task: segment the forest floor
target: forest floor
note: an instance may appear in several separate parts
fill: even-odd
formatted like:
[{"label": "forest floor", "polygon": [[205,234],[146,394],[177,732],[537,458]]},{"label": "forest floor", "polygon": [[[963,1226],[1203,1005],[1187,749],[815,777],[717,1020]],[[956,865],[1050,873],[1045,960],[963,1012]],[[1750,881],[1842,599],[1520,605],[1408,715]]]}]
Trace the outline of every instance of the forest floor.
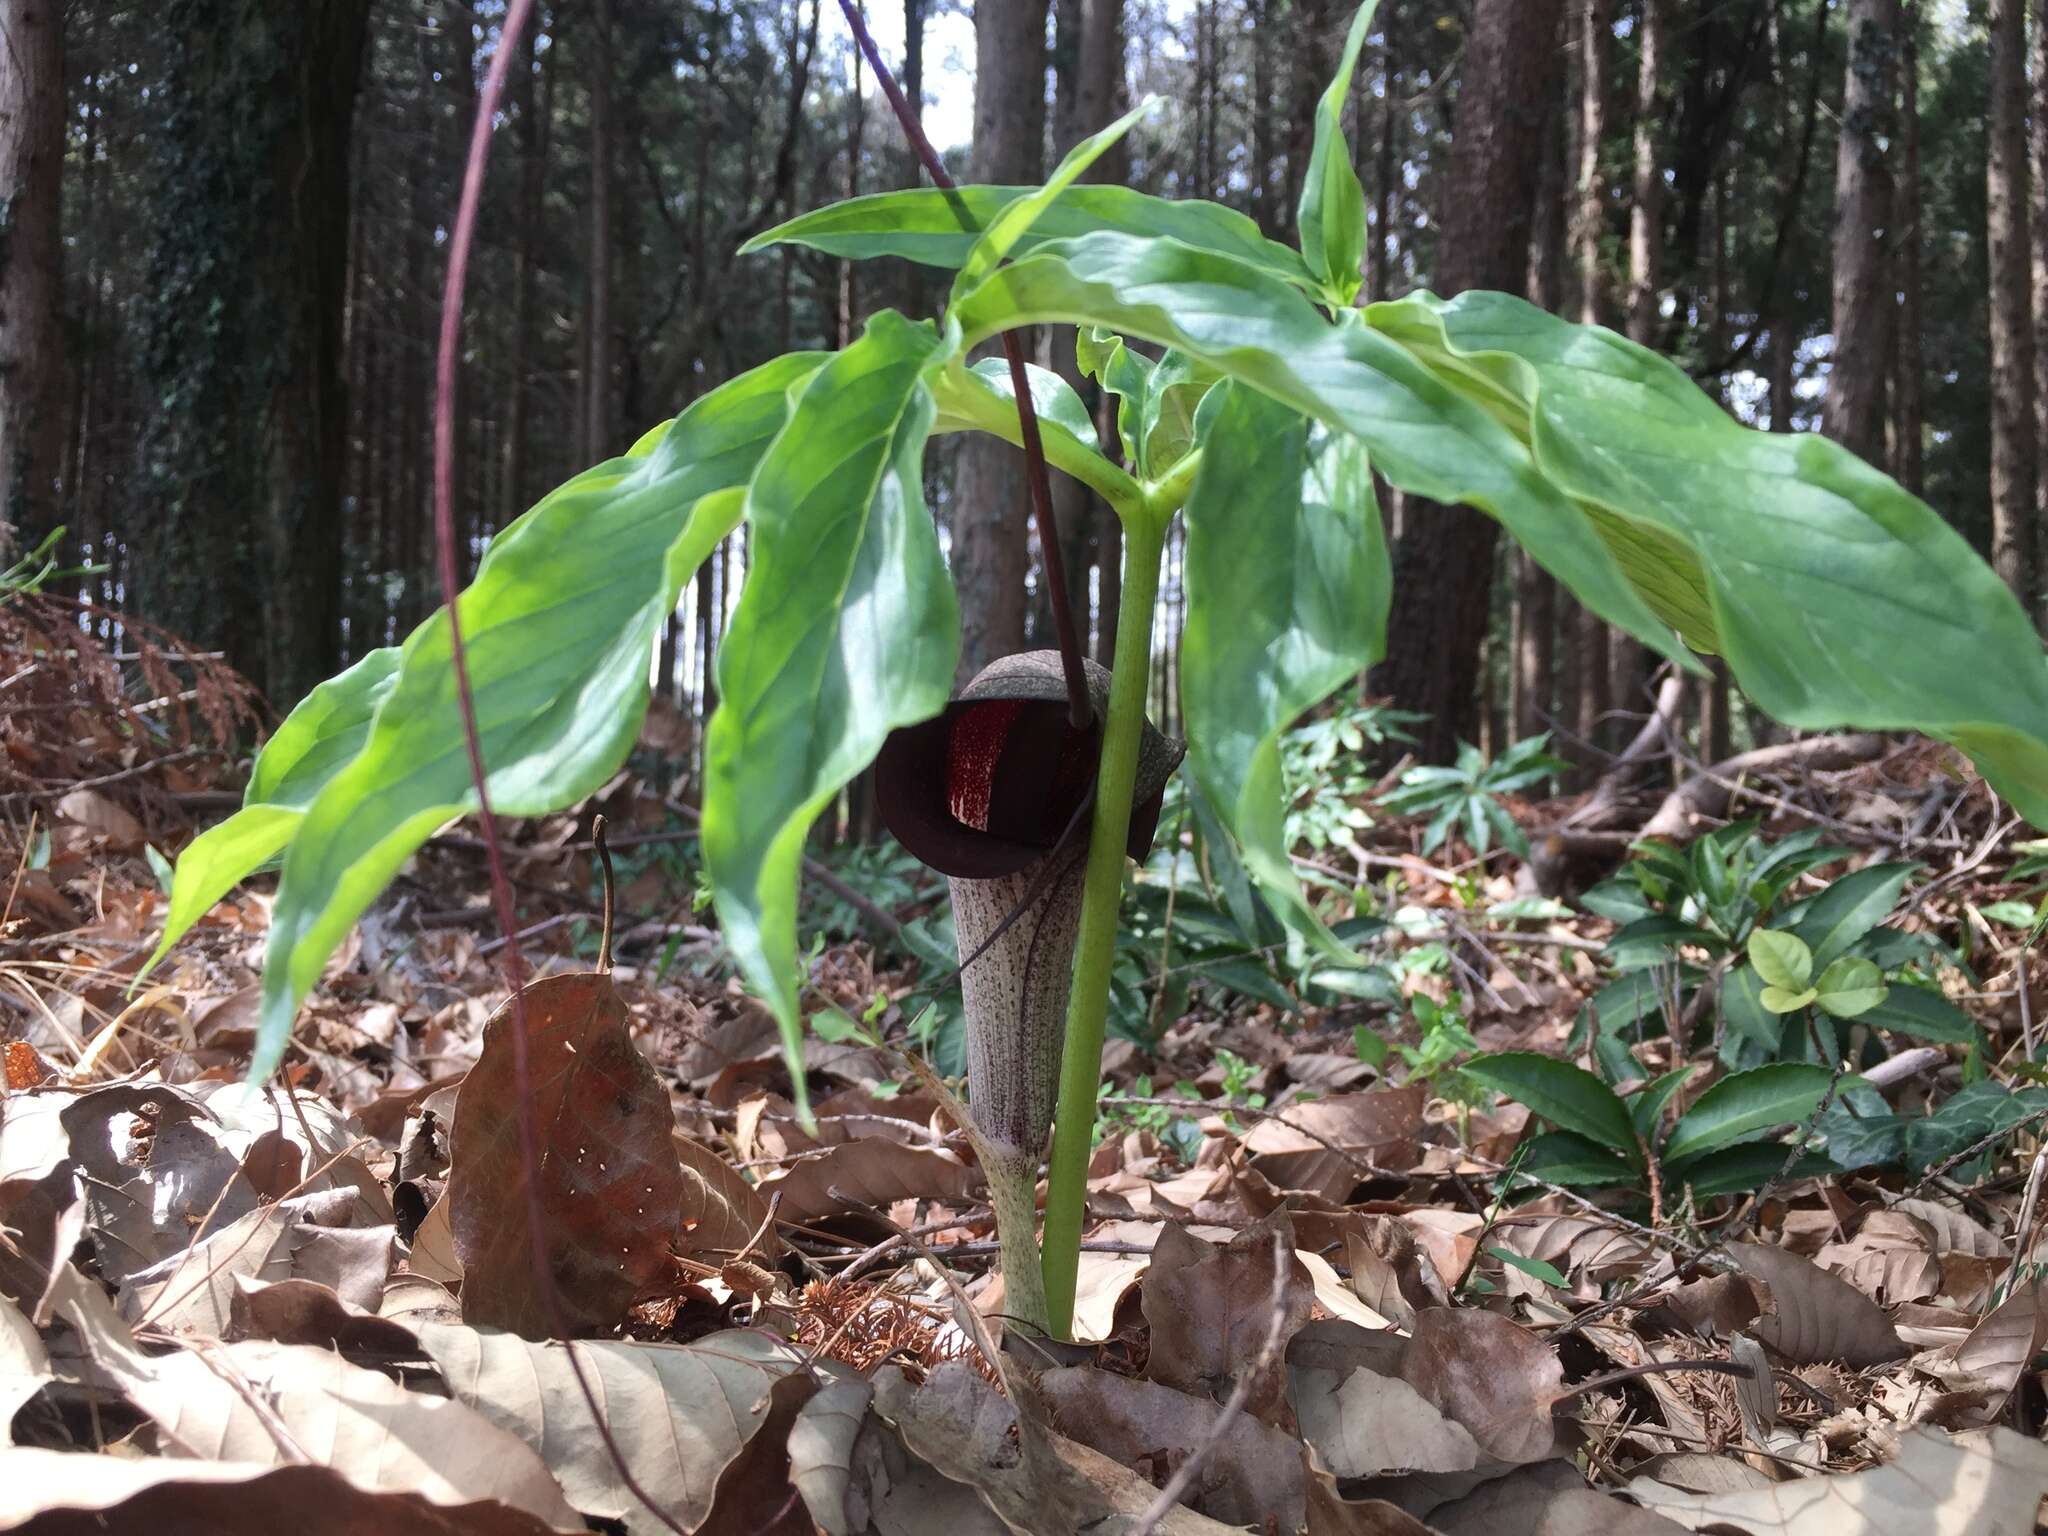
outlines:
[{"label": "forest floor", "polygon": [[[224,900],[136,987],[165,915],[166,858],[234,801],[224,758],[173,746],[147,758],[60,715],[14,727],[0,789],[0,1003],[9,1087],[0,1129],[0,1386],[14,1447],[0,1454],[0,1530],[412,1531],[971,1532],[1651,1533],[2029,1532],[2048,1487],[2040,1183],[2044,1163],[2027,836],[1950,753],[1894,742],[1868,761],[1746,783],[1765,841],[1819,830],[1840,855],[1799,875],[1804,895],[1886,859],[1919,864],[1887,918],[1976,1037],[1876,1049],[1863,1110],[1904,1128],[1901,1154],[1813,1172],[1802,1158],[1820,1115],[1745,1123],[1730,1140],[1766,1151],[1746,1185],[1707,1195],[1659,1178],[1650,1142],[1732,1076],[1723,1031],[1695,1018],[1634,1041],[1645,1074],[1690,1066],[1636,1125],[1648,1161],[1636,1179],[1515,1176],[1543,1124],[1575,1125],[1569,1104],[1507,1102],[1461,1065],[1505,1050],[1589,1064],[1584,1005],[1613,982],[1613,917],[1531,895],[1517,859],[1422,847],[1422,822],[1388,815],[1314,858],[1372,886],[1391,998],[1351,999],[1278,971],[1139,975],[1135,996],[1173,1001],[1149,1042],[1112,1041],[1071,1345],[1005,1335],[990,1216],[971,1150],[897,1053],[919,1011],[914,935],[940,894],[880,854],[820,855],[857,904],[818,890],[810,990],[828,1027],[805,1045],[817,1130],[798,1126],[774,1024],[727,973],[694,889],[692,827],[658,781],[629,771],[576,813],[506,827],[519,897],[533,1034],[597,1071],[532,1075],[554,1300],[536,1292],[506,991],[474,827],[440,836],[355,929],[301,1018],[280,1087],[245,1086],[271,901],[263,878]],[[619,866],[616,964],[598,978],[592,810],[606,814]],[[1945,1141],[1912,1141],[1952,1103],[1997,1102]],[[1563,824],[1583,802],[1508,802],[1526,827]]]}]

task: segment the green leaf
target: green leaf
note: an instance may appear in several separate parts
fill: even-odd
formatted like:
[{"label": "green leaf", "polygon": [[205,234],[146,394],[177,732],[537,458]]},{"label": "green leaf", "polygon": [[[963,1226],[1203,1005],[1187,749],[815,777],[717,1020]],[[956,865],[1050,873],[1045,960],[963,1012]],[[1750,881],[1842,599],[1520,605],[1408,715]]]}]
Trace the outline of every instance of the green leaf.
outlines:
[{"label": "green leaf", "polygon": [[1317,104],[1312,148],[1297,213],[1300,242],[1308,268],[1328,291],[1336,306],[1348,306],[1359,291],[1361,262],[1365,240],[1365,198],[1340,121],[1356,67],[1378,0],[1366,0],[1354,15],[1336,73]]},{"label": "green leaf", "polygon": [[1818,1006],[1831,1015],[1840,1018],[1851,1018],[1868,1013],[1885,999],[1888,989],[1877,966],[1870,961],[1859,957],[1841,956],[1823,972],[1816,984]]},{"label": "green leaf", "polygon": [[1954,528],[1888,478],[1818,434],[1767,434],[1743,427],[1671,362],[1608,331],[1576,326],[1503,294],[1469,293],[1449,302],[1420,294],[1364,313],[1422,352],[1434,340],[1432,367],[1525,428],[1543,474],[1559,489],[1597,511],[1600,528],[1648,599],[1695,644],[1720,651],[1743,691],[1768,713],[1791,726],[1916,730],[1960,746],[2027,820],[2048,824],[2048,672],[2033,625],[2011,592]]},{"label": "green leaf", "polygon": [[1534,1052],[1506,1052],[1477,1057],[1461,1068],[1467,1076],[1523,1104],[1554,1125],[1616,1151],[1634,1164],[1641,1156],[1625,1104],[1593,1074],[1568,1063]]},{"label": "green leaf", "polygon": [[1171,348],[1155,361],[1133,351],[1114,333],[1086,327],[1077,336],[1077,358],[1084,374],[1096,379],[1106,391],[1118,397],[1118,430],[1125,456],[1141,478],[1156,479],[1193,448],[1198,436],[1198,409],[1219,379],[1216,371]]},{"label": "green leaf", "polygon": [[1244,864],[1291,929],[1336,958],[1351,958],[1308,903],[1288,854],[1279,737],[1300,715],[1376,661],[1383,652],[1391,573],[1369,462],[1357,440],[1329,432],[1253,391],[1227,384],[1209,428],[1203,459],[1184,512],[1186,607],[1181,679],[1192,772],[1238,842]]},{"label": "green leaf", "polygon": [[[1597,1143],[1566,1132],[1551,1132],[1536,1136],[1525,1143],[1517,1174],[1549,1183],[1577,1187],[1640,1183],[1642,1172]],[[1503,1174],[1503,1189],[1507,1188],[1507,1176]]]},{"label": "green leaf", "polygon": [[[1698,1198],[1754,1192],[1781,1173],[1786,1164],[1788,1148],[1775,1142],[1728,1147],[1703,1156],[1671,1175],[1673,1181],[1685,1186]],[[1803,1178],[1831,1171],[1837,1166],[1832,1158],[1818,1153],[1805,1153],[1792,1165],[1790,1177]]]},{"label": "green leaf", "polygon": [[[1048,463],[1094,489],[1114,507],[1128,507],[1140,501],[1143,492],[1129,474],[1101,454],[1093,421],[1074,389],[1056,373],[1027,363],[1026,375]],[[992,357],[967,366],[957,362],[928,379],[937,409],[933,435],[966,430],[987,431],[1021,447],[1021,430],[1007,361]]]},{"label": "green leaf", "polygon": [[993,273],[955,307],[968,344],[1017,325],[1060,322],[1101,326],[1177,349],[1328,425],[1360,436],[1373,454],[1375,468],[1397,487],[1436,501],[1468,503],[1495,517],[1590,609],[1659,652],[1692,666],[1679,643],[1628,582],[1586,513],[1544,479],[1523,440],[1492,414],[1436,377],[1403,347],[1346,313],[1334,324],[1297,291],[1262,270],[1173,241],[1101,232],[1046,244]]},{"label": "green leaf", "polygon": [[1785,991],[1803,990],[1811,978],[1813,966],[1812,952],[1803,940],[1789,932],[1759,928],[1752,931],[1747,942],[1747,953],[1751,963],[1768,986]]},{"label": "green leaf", "polygon": [[1785,915],[1784,921],[1811,949],[1813,967],[1822,971],[1892,912],[1907,880],[1920,866],[1913,862],[1872,864],[1844,876]]},{"label": "green leaf", "polygon": [[1555,1266],[1544,1260],[1522,1255],[1501,1246],[1487,1246],[1485,1252],[1505,1264],[1554,1286],[1564,1287],[1568,1282]]},{"label": "green leaf", "polygon": [[[621,765],[637,736],[648,698],[648,657],[684,581],[739,518],[742,485],[786,414],[788,389],[818,366],[817,358],[797,353],[751,371],[697,401],[675,421],[644,436],[627,455],[587,470],[550,494],[495,540],[461,601],[467,655],[494,808],[509,815],[538,814],[573,803],[597,788]],[[359,753],[314,796],[286,856],[266,959],[262,1022],[251,1075],[265,1077],[282,1054],[296,1009],[351,926],[417,848],[439,827],[475,806],[442,612],[407,639],[398,674]]]},{"label": "green leaf", "polygon": [[[934,267],[957,270],[966,260],[982,230],[1006,208],[1035,188],[974,185],[952,189],[918,188],[873,194],[836,203],[794,218],[749,240],[740,251],[749,255],[779,243],[797,243],[846,260],[891,256]],[[1121,186],[1077,184],[1062,191],[1009,253],[1018,258],[1046,243],[1107,229],[1138,237],[1161,237],[1252,267],[1274,278],[1312,292],[1320,287],[1296,250],[1263,236],[1250,217],[1207,201],[1162,199]]]},{"label": "green leaf", "polygon": [[376,709],[395,684],[401,651],[389,646],[373,650],[341,674],[316,686],[290,713],[258,755],[245,793],[243,810],[195,838],[178,856],[163,936],[152,955],[130,986],[130,990],[149,974],[180,938],[237,884],[279,854],[291,840],[316,794],[363,748]]},{"label": "green leaf", "polygon": [[[922,452],[936,411],[921,376],[941,352],[933,329],[884,310],[871,319],[862,338],[821,367],[796,398],[788,420],[754,473],[745,501],[754,534],[752,567],[718,657],[720,704],[708,728],[702,848],[727,943],[747,978],[775,1013],[792,1062],[801,1061],[795,901],[805,833],[822,807],[874,757],[891,728],[929,718],[945,705],[958,654],[958,611],[923,495]],[[800,1100],[804,1073],[793,1071]]]},{"label": "green leaf", "polygon": [[1692,1067],[1682,1066],[1660,1076],[1626,1101],[1632,1125],[1640,1138],[1646,1142],[1653,1142],[1665,1108],[1692,1075]]},{"label": "green leaf", "polygon": [[1763,1135],[1781,1125],[1802,1123],[1814,1112],[1827,1092],[1833,1074],[1827,1067],[1805,1063],[1777,1063],[1729,1075],[1709,1088],[1678,1121],[1664,1149],[1665,1158],[1674,1163]]},{"label": "green leaf", "polygon": [[1001,263],[1056,201],[1069,189],[1103,153],[1120,141],[1141,118],[1151,112],[1160,98],[1151,95],[1115,122],[1075,145],[1063,158],[1045,184],[1016,198],[989,221],[959,269],[952,290],[955,297],[974,285]]},{"label": "green leaf", "polygon": [[1762,1002],[1763,981],[1753,967],[1744,966],[1731,970],[1724,979],[1719,996],[1721,1013],[1730,1031],[1746,1039],[1766,1052],[1774,1052],[1781,1032],[1777,1019]]},{"label": "green leaf", "polygon": [[1977,1027],[1969,1015],[1942,995],[1927,988],[1908,984],[1897,984],[1889,987],[1883,1001],[1861,1016],[1866,1025],[1925,1040],[1968,1044],[1978,1038]]},{"label": "green leaf", "polygon": [[1766,985],[1757,994],[1759,1003],[1771,1013],[1780,1015],[1794,1012],[1813,1004],[1818,998],[1818,990],[1811,987],[1797,990]]}]

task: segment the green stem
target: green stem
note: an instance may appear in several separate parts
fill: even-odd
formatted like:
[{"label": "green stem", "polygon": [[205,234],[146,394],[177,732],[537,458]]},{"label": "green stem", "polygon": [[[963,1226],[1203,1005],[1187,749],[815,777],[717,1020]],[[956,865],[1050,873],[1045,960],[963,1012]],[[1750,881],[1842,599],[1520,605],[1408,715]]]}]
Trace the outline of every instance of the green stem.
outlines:
[{"label": "green stem", "polygon": [[1045,1218],[1042,1273],[1053,1336],[1068,1335],[1075,1295],[1087,1168],[1091,1150],[1111,974],[1119,922],[1129,822],[1148,691],[1152,618],[1159,585],[1161,557],[1171,509],[1149,506],[1125,517],[1123,593],[1084,888],[1078,953],[1067,1022]]}]

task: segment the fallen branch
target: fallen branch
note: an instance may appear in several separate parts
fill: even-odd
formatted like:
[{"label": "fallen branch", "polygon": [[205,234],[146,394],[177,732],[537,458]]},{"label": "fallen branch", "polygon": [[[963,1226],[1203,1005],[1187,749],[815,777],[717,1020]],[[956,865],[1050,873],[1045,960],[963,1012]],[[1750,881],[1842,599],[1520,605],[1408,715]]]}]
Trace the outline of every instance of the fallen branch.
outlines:
[{"label": "fallen branch", "polygon": [[1695,835],[1698,821],[1723,816],[1746,775],[1835,770],[1869,761],[1881,755],[1887,746],[1884,736],[1860,733],[1809,738],[1748,751],[1717,763],[1671,792],[1637,834],[1638,838],[1664,837],[1686,842]]}]

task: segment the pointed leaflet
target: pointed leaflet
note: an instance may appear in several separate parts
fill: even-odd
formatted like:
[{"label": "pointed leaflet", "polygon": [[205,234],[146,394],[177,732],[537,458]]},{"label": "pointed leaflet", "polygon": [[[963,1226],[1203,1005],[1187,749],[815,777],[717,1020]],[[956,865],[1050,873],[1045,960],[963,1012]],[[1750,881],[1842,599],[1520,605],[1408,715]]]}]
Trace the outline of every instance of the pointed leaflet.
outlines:
[{"label": "pointed leaflet", "polygon": [[1278,737],[1299,715],[1377,660],[1383,649],[1392,576],[1366,452],[1356,439],[1330,432],[1250,389],[1227,383],[1208,422],[1202,463],[1185,509],[1187,614],[1183,644],[1182,693],[1190,743],[1190,767],[1241,846],[1244,862],[1290,927],[1337,958],[1350,958],[1308,903],[1288,858]]},{"label": "pointed leaflet", "polygon": [[[1055,372],[1027,363],[1027,378],[1048,463],[1096,490],[1112,506],[1127,507],[1136,503],[1142,493],[1129,474],[1099,453],[1094,423],[1073,388]],[[934,434],[979,429],[1021,446],[1021,429],[1006,361],[998,356],[967,366],[957,360],[929,380],[938,412],[932,429]]]},{"label": "pointed leaflet", "polygon": [[1365,204],[1363,190],[1351,162],[1350,147],[1342,132],[1341,115],[1378,0],[1366,0],[1354,14],[1337,72],[1319,100],[1315,115],[1314,141],[1299,203],[1298,228],[1303,254],[1310,271],[1324,285],[1335,306],[1349,306],[1359,290],[1365,238]]},{"label": "pointed leaflet", "polygon": [[1571,1064],[1533,1052],[1502,1052],[1476,1058],[1460,1069],[1467,1076],[1512,1098],[1561,1129],[1614,1150],[1632,1163],[1640,1162],[1641,1152],[1625,1104],[1594,1075]]},{"label": "pointed leaflet", "polygon": [[1782,1125],[1802,1123],[1813,1114],[1827,1092],[1833,1075],[1829,1068],[1811,1063],[1783,1062],[1731,1074],[1712,1085],[1677,1122],[1664,1149],[1664,1157],[1672,1163],[1757,1137]]},{"label": "pointed leaflet", "polygon": [[1489,411],[1435,377],[1401,346],[1361,323],[1350,311],[1334,325],[1288,285],[1243,263],[1167,240],[1098,233],[1047,244],[991,274],[953,310],[969,345],[1015,325],[1060,322],[1097,325],[1172,347],[1330,426],[1355,434],[1372,450],[1375,468],[1398,487],[1437,501],[1468,503],[1494,516],[1592,610],[1664,654],[1682,658],[1683,648],[1632,587],[1585,513],[1542,478],[1524,443]]},{"label": "pointed leaflet", "polygon": [[[965,262],[986,224],[1033,188],[975,185],[950,189],[918,188],[860,196],[805,213],[747,241],[740,254],[751,254],[780,243],[801,244],[836,257],[854,259],[893,256],[940,268],[957,268]],[[1165,200],[1118,185],[1075,185],[1060,193],[1009,253],[1019,256],[1042,244],[1107,229],[1138,236],[1159,236],[1238,261],[1312,292],[1319,288],[1297,251],[1263,236],[1250,217],[1202,200]]]},{"label": "pointed leaflet", "polygon": [[1956,531],[1893,481],[1817,434],[1765,434],[1741,426],[1668,361],[1607,331],[1574,326],[1503,294],[1470,293],[1448,302],[1423,294],[1366,310],[1367,320],[1425,355],[1433,371],[1511,419],[1521,418],[1542,472],[1559,488],[1595,508],[1627,569],[1658,603],[1647,568],[1661,566],[1672,585],[1665,609],[1698,645],[1722,652],[1743,691],[1774,717],[1792,726],[1915,730],[1958,745],[2027,819],[2048,824],[2048,678],[2038,638],[2018,601]]},{"label": "pointed leaflet", "polygon": [[1150,96],[1112,124],[1076,144],[1061,161],[1045,185],[1019,196],[990,220],[957,273],[952,291],[954,296],[968,290],[1002,262],[1065,191],[1075,183],[1098,158],[1119,141],[1158,103],[1158,97]]},{"label": "pointed leaflet", "polygon": [[[739,519],[740,488],[783,419],[789,386],[819,365],[816,356],[793,354],[733,380],[641,440],[628,454],[588,470],[549,495],[494,542],[461,600],[469,667],[494,805],[506,815],[536,814],[572,803],[600,786],[623,761],[638,733],[648,697],[648,657],[684,580]],[[363,748],[314,798],[286,856],[265,966],[263,1017],[251,1074],[267,1076],[283,1051],[295,1010],[350,927],[426,837],[476,803],[455,701],[445,614],[436,614],[407,640],[396,682],[379,708]]]},{"label": "pointed leaflet", "polygon": [[[932,327],[884,310],[869,321],[865,336],[824,365],[796,398],[788,424],[761,461],[746,495],[754,531],[753,564],[718,659],[720,705],[708,728],[702,846],[726,940],[751,984],[775,1012],[793,1061],[800,1046],[795,897],[804,836],[819,810],[870,761],[891,729],[934,716],[946,703],[959,648],[957,606],[922,494],[922,455],[935,410],[921,375],[942,350]],[[800,1107],[804,1074],[794,1069]]]},{"label": "pointed leaflet", "polygon": [[130,986],[131,992],[185,933],[237,884],[287,847],[317,792],[363,747],[375,710],[394,685],[401,653],[394,646],[373,650],[345,672],[316,686],[291,712],[256,758],[241,811],[195,838],[179,856],[164,932],[155,951]]}]

